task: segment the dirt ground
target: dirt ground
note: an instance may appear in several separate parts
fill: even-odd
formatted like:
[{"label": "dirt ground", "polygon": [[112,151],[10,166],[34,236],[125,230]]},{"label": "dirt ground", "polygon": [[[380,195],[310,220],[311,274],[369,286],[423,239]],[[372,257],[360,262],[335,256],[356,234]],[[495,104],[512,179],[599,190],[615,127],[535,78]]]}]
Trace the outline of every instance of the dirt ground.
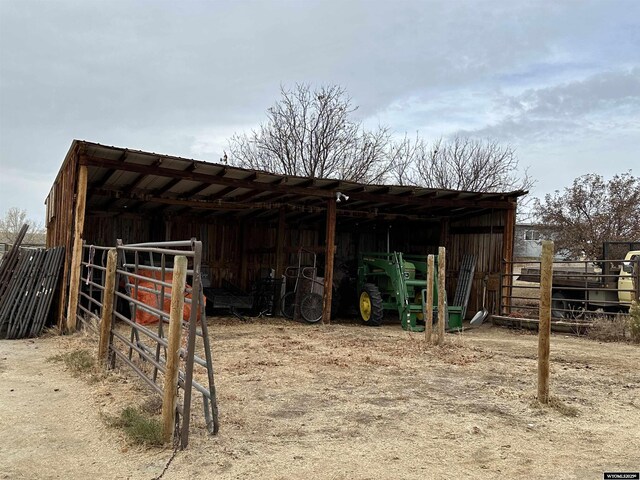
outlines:
[{"label": "dirt ground", "polygon": [[[535,401],[537,336],[489,326],[447,336],[447,346],[425,347],[421,334],[403,332],[397,324],[375,329],[353,324],[311,326],[277,320],[258,320],[248,323],[227,319],[210,319],[221,422],[220,435],[211,438],[201,429],[193,429],[189,449],[178,453],[163,479],[233,478],[294,479],[554,478],[600,479],[604,470],[640,470],[640,347],[627,344],[604,344],[587,339],[556,334],[552,335],[551,406],[542,408]],[[74,377],[59,363],[45,361],[52,355],[86,344],[87,339],[54,337],[35,340],[0,341],[0,478],[113,478],[150,479],[160,474],[172,451],[128,446],[120,431],[106,426],[101,414],[111,412],[128,390],[144,391],[134,380],[118,373],[94,382]]]}]

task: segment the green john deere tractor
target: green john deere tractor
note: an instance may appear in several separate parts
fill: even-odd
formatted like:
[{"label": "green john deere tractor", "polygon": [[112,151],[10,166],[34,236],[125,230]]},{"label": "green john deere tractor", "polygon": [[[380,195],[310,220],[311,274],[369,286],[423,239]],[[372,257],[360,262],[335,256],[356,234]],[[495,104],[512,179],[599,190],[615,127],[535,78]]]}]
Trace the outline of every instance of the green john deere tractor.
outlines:
[{"label": "green john deere tractor", "polygon": [[[358,259],[358,277],[359,309],[361,317],[365,324],[376,326],[381,325],[385,310],[397,311],[404,330],[419,331],[424,331],[424,318],[427,283],[427,256],[405,255],[400,252],[388,253],[362,253]],[[446,311],[447,329],[452,330],[461,328],[461,317],[462,307],[455,307],[449,306]],[[433,290],[434,322],[437,318],[438,293],[437,274],[438,257],[435,255],[435,265]]]}]

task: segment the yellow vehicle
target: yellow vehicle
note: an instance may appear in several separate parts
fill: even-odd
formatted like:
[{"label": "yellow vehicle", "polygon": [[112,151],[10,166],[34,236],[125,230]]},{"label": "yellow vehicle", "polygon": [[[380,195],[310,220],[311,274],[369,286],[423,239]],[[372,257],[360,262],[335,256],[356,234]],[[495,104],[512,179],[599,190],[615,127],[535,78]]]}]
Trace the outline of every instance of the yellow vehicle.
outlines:
[{"label": "yellow vehicle", "polygon": [[637,299],[633,292],[638,290],[637,282],[640,277],[640,274],[637,270],[640,263],[640,250],[629,251],[625,257],[618,279],[618,295],[620,304],[629,307],[632,301]]},{"label": "yellow vehicle", "polygon": [[[640,299],[640,242],[606,242],[603,249],[603,260],[574,262],[570,261],[554,263],[552,282],[552,317],[561,319],[568,318],[578,318],[588,311],[600,310],[609,313],[628,312],[632,301]],[[540,268],[523,268],[517,280],[536,283],[540,281]],[[625,251],[623,260],[619,260]]]}]

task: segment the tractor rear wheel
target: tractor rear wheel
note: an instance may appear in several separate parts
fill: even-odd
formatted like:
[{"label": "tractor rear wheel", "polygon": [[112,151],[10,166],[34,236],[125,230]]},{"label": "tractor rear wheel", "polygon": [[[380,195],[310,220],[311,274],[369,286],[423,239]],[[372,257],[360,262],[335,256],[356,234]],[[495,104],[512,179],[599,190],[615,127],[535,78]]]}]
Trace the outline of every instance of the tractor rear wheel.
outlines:
[{"label": "tractor rear wheel", "polygon": [[382,324],[383,312],[383,301],[379,290],[377,286],[369,283],[365,283],[359,297],[359,310],[361,318],[366,325],[373,326],[379,326]]}]

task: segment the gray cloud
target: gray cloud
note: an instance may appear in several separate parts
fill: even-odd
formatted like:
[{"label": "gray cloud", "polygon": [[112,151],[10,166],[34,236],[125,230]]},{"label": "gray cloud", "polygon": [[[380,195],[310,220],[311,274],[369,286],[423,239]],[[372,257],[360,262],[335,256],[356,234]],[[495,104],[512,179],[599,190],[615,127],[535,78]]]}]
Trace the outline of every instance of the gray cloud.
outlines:
[{"label": "gray cloud", "polygon": [[219,158],[228,134],[251,127],[264,119],[264,110],[277,98],[279,85],[302,81],[342,84],[360,107],[357,114],[368,122],[384,121],[399,132],[421,130],[431,136],[446,135],[461,130],[515,139],[526,157],[529,140],[544,143],[546,133],[564,131],[568,135],[590,125],[592,133],[614,124],[629,129],[637,107],[635,92],[640,41],[640,1],[527,2],[506,0],[470,1],[249,1],[245,2],[55,1],[3,0],[0,6],[0,211],[14,205],[24,205],[37,217],[43,217],[43,200],[73,137],[211,160]]},{"label": "gray cloud", "polygon": [[594,74],[584,79],[541,88],[528,89],[518,95],[501,95],[493,100],[491,108],[503,116],[497,123],[475,130],[463,130],[462,133],[499,138],[512,141],[537,141],[561,138],[569,135],[580,138],[605,133],[611,129],[635,131],[640,136],[640,67],[617,71],[612,71]]}]

